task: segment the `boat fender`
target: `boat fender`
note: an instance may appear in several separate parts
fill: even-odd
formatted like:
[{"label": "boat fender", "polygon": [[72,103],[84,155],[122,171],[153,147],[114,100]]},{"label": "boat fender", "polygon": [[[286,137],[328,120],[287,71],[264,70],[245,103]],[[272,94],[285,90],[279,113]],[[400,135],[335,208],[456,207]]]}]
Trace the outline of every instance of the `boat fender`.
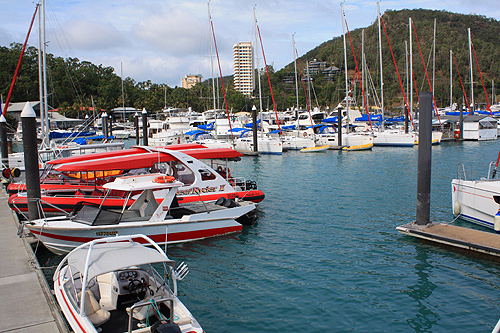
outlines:
[{"label": "boat fender", "polygon": [[494,229],[496,232],[500,232],[500,216],[496,215],[494,219]]},{"label": "boat fender", "polygon": [[15,177],[16,178],[20,176],[21,174],[21,170],[18,168],[14,167],[11,171],[12,178],[13,177]]},{"label": "boat fender", "polygon": [[11,170],[8,168],[6,168],[2,170],[2,176],[7,179],[9,179],[11,175]]},{"label": "boat fender", "polygon": [[175,179],[175,177],[171,176],[159,176],[154,179],[153,182],[158,183],[172,183]]},{"label": "boat fender", "polygon": [[453,213],[456,217],[457,216],[461,214],[461,206],[459,202],[457,200],[453,205]]}]

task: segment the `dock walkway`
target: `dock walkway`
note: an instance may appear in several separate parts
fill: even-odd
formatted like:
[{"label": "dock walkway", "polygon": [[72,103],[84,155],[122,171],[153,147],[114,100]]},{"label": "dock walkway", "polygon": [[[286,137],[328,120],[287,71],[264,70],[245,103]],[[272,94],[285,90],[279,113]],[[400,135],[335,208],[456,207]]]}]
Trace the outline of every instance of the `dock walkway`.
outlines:
[{"label": "dock walkway", "polygon": [[17,234],[18,226],[7,204],[7,196],[4,190],[0,190],[0,227],[2,231],[0,237],[0,332],[69,332],[59,311],[55,300],[41,271],[35,268],[38,264],[31,247],[25,239],[19,238]]},{"label": "dock walkway", "polygon": [[492,233],[466,228],[456,226],[448,224],[436,223],[431,223],[427,225],[418,225],[414,223],[410,223],[396,228],[401,233],[430,241],[486,254],[496,256],[500,256],[500,235]]}]

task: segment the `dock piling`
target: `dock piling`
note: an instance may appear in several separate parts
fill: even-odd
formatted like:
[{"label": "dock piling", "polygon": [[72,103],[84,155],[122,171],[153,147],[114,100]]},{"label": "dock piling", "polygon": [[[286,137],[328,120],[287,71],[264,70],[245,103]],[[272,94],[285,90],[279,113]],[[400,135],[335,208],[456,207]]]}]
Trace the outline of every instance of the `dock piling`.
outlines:
[{"label": "dock piling", "polygon": [[143,108],[142,113],[143,134],[143,144],[144,146],[148,146],[148,127],[147,116],[147,112],[145,108]]},{"label": "dock piling", "polygon": [[25,169],[28,204],[28,216],[30,220],[38,219],[39,217],[37,203],[41,196],[40,193],[40,185],[39,166],[37,146],[36,115],[31,105],[27,102],[21,113],[21,117],[23,134],[23,142]]},{"label": "dock piling", "polygon": [[7,132],[6,123],[6,119],[3,114],[1,115],[0,116],[0,132],[1,148],[1,152],[2,162],[6,169],[7,168],[9,167],[8,152]]},{"label": "dock piling", "polygon": [[419,225],[425,225],[430,223],[430,194],[431,178],[432,128],[432,93],[425,92],[420,94],[419,130],[418,161],[417,192],[417,200],[416,223]]}]

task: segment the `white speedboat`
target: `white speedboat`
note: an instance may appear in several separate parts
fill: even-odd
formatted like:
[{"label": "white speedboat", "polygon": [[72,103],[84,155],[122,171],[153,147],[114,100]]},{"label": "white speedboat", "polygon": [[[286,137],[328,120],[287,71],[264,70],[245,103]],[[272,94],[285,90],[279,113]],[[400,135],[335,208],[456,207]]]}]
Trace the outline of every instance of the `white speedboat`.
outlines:
[{"label": "white speedboat", "polygon": [[[265,154],[281,155],[283,151],[283,145],[281,141],[275,138],[271,137],[264,136],[259,134],[257,137],[257,144],[258,152]],[[240,134],[240,137],[235,140],[234,149],[238,151],[254,151],[253,135],[253,131],[247,130]]]},{"label": "white speedboat", "polygon": [[[202,201],[179,204],[176,195],[177,190],[183,184],[172,177],[158,173],[118,178],[102,186],[107,190],[103,203],[97,204],[83,201],[76,205],[73,211],[67,216],[52,217],[35,220],[25,223],[25,227],[41,241],[48,249],[57,254],[65,253],[86,242],[99,238],[115,235],[131,235],[139,232],[145,234],[159,244],[165,244],[166,240],[165,229],[169,229],[168,243],[176,243],[190,241],[242,231],[242,225],[235,220],[242,218],[246,218],[256,210],[256,204],[249,202],[241,202],[222,200],[224,202],[209,203]],[[112,201],[115,193],[126,194],[121,207],[106,206],[107,199]],[[155,197],[153,191],[164,191],[164,198],[159,204]],[[128,200],[134,200],[133,204],[127,208]]]},{"label": "white speedboat", "polygon": [[373,145],[376,146],[382,146],[403,147],[413,147],[415,143],[415,135],[411,133],[406,133],[397,129],[388,129],[378,132],[373,132],[374,136]]},{"label": "white speedboat", "polygon": [[[187,266],[183,263],[175,270],[175,262],[169,259],[159,246],[146,236],[138,234],[134,235],[105,238],[89,242],[79,246],[65,256],[58,266],[53,276],[55,297],[63,313],[74,332],[152,332],[154,327],[161,331],[167,327],[174,327],[176,332],[203,332],[201,326],[177,296],[177,281],[183,279],[188,272]],[[159,273],[152,264],[162,269]]]},{"label": "white speedboat", "polygon": [[452,180],[451,184],[452,196],[452,202],[453,214],[464,220],[489,228],[500,231],[500,179],[494,178],[491,170],[494,165],[492,161],[490,165],[490,171],[487,178],[483,178],[479,180],[467,180],[463,166],[459,167],[461,177]]}]

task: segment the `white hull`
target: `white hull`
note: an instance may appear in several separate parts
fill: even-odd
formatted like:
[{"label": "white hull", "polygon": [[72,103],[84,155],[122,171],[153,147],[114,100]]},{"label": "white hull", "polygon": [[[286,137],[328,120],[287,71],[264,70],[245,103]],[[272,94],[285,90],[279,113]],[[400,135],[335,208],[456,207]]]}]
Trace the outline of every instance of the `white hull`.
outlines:
[{"label": "white hull", "polygon": [[110,225],[91,226],[70,220],[65,217],[56,217],[45,220],[36,220],[26,226],[48,249],[57,254],[67,253],[81,244],[100,238],[121,235],[119,236],[133,235],[139,233],[145,234],[159,244],[165,244],[165,234],[168,230],[167,242],[170,244],[197,240],[241,231],[242,227],[235,219],[251,211],[256,206],[250,205],[230,209],[184,216],[179,219],[168,219],[158,222],[145,221],[129,222],[122,222],[118,224]]},{"label": "white hull", "polygon": [[[257,143],[258,151],[263,154],[270,154],[281,155],[283,151],[283,146],[280,141],[266,138],[261,138],[257,137]],[[235,140],[235,145],[234,149],[240,151],[253,151],[253,138],[249,137],[241,138]]]},{"label": "white hull", "polygon": [[453,179],[451,184],[452,190],[452,205],[454,216],[460,215],[460,218],[470,222],[478,224],[482,226],[500,231],[500,216],[498,216],[499,208],[499,204],[494,200],[494,196],[500,196],[500,180],[490,180],[470,181],[457,179]]},{"label": "white hull", "polygon": [[[362,150],[371,149],[373,146],[374,137],[370,135],[355,133],[351,133],[342,135],[343,146],[348,150]],[[318,141],[318,145],[328,145],[331,147],[338,147],[338,133],[330,133],[328,134],[323,134],[317,135]]]},{"label": "white hull", "polygon": [[415,137],[413,134],[396,131],[385,131],[381,132],[374,132],[374,146],[383,146],[404,147],[413,147],[415,143]]},{"label": "white hull", "polygon": [[306,148],[310,148],[315,147],[315,143],[312,139],[305,137],[289,136],[285,136],[283,142],[283,148],[286,150],[300,150]]}]

